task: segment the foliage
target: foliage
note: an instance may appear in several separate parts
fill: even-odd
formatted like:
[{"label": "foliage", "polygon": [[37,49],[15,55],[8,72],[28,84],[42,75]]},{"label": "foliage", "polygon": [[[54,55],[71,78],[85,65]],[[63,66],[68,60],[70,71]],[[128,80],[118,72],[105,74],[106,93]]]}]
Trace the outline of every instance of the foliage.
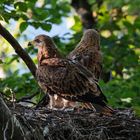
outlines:
[{"label": "foliage", "polygon": [[25,96],[29,96],[34,94],[38,92],[39,93],[41,94],[35,98],[33,98],[33,102],[36,102],[41,99],[40,98],[42,95],[37,83],[36,82],[31,74],[32,73],[25,73],[21,75],[17,74],[20,72],[16,71],[12,74],[12,75],[4,79],[0,79],[0,92],[4,94],[11,100],[13,99],[11,98],[16,98],[17,100],[20,99]]},{"label": "foliage", "polygon": [[[140,85],[139,87],[140,79],[140,66],[139,68],[140,60],[140,48],[139,44],[140,40],[140,23],[139,10],[140,0],[123,0],[125,1],[119,0],[115,1],[111,0],[107,0],[101,1],[100,5],[94,0],[88,0],[89,5],[90,4],[93,17],[96,21],[95,27],[100,31],[101,37],[101,49],[103,53],[103,69],[107,72],[111,72],[112,76],[112,80],[105,84],[101,79],[100,83],[111,104],[115,107],[133,107],[140,112],[138,108],[140,104],[139,93],[140,95]],[[74,22],[71,26],[71,30],[73,31],[73,34],[67,37],[67,33],[62,37],[55,36],[53,41],[55,41],[60,51],[64,55],[68,54],[74,47],[79,41],[82,34],[82,26],[81,21],[77,14],[71,11],[72,8],[68,0],[43,0],[31,0],[33,1],[27,0],[18,1],[16,0],[0,0],[0,19],[6,22],[9,24],[10,19],[14,19],[17,22],[19,22],[19,28],[16,30],[20,30],[20,36],[22,36],[22,32],[25,31],[28,26],[32,26],[35,28],[41,28],[46,31],[50,31],[52,24],[58,24],[62,23],[62,18],[68,16],[72,18]],[[20,75],[16,72],[11,74],[11,76],[1,81],[0,85],[3,91],[6,86],[9,87],[20,96],[21,95],[29,94],[32,92],[36,92],[36,85],[30,74],[26,74]],[[28,48],[28,52],[34,56],[35,51],[32,48]],[[7,66],[0,64],[0,66],[5,66],[2,68],[10,69],[10,64]],[[12,64],[17,58],[12,57],[13,61],[10,61]]]},{"label": "foliage", "polygon": [[[51,25],[52,23],[56,24],[60,24],[62,20],[61,16],[66,16],[70,9],[69,5],[68,5],[67,1],[47,0],[42,1],[36,0],[31,0],[33,1],[27,0],[20,1],[16,0],[4,0],[0,1],[0,18],[8,23],[10,19],[14,19],[16,21],[22,20],[19,27],[21,32],[22,32],[30,25],[36,28],[42,27],[41,28],[47,31],[50,31],[51,29]],[[61,6],[64,5],[63,7]],[[56,11],[57,8],[57,13]]]},{"label": "foliage", "polygon": [[112,104],[115,108],[115,106],[120,107],[124,106],[127,107],[135,107],[133,108],[140,106],[140,99],[139,95],[140,91],[139,82],[138,76],[139,78],[140,74],[139,72],[136,72],[135,74],[127,79],[117,78],[112,79],[112,81],[107,84],[106,84],[102,81],[101,80],[101,84],[103,88],[103,90],[106,94],[111,105]]}]

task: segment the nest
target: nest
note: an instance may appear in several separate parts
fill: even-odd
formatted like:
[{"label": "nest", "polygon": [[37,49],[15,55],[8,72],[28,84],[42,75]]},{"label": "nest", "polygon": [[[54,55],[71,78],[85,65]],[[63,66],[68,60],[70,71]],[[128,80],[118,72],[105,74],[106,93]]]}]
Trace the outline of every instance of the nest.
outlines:
[{"label": "nest", "polygon": [[18,103],[15,107],[11,106],[10,108],[12,112],[16,115],[18,119],[22,120],[24,115],[24,123],[28,122],[33,128],[39,128],[44,136],[45,140],[139,140],[140,138],[140,119],[136,117],[135,117],[134,113],[132,109],[117,109],[115,114],[112,116],[101,116],[101,115],[94,112],[85,110],[80,112],[74,111],[53,111],[46,108],[42,108],[36,109],[19,105]]}]

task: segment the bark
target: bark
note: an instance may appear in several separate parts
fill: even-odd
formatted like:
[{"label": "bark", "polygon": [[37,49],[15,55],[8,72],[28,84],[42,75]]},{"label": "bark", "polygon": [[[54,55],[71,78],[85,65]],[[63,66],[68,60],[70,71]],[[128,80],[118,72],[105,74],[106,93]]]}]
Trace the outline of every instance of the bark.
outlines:
[{"label": "bark", "polygon": [[80,15],[82,24],[83,25],[83,29],[89,29],[94,27],[95,29],[96,24],[96,20],[97,19],[93,18],[92,14],[91,7],[86,0],[72,0],[72,3],[71,4],[79,15]]},{"label": "bark", "polygon": [[[92,6],[92,5],[89,4],[87,0],[72,0],[71,4],[81,18],[82,26],[83,24],[83,29],[89,29],[93,28],[96,29],[97,23],[97,16],[94,16],[93,13],[92,8],[91,10]],[[96,0],[96,2],[99,8],[102,4],[104,2],[102,1],[104,0]]]}]

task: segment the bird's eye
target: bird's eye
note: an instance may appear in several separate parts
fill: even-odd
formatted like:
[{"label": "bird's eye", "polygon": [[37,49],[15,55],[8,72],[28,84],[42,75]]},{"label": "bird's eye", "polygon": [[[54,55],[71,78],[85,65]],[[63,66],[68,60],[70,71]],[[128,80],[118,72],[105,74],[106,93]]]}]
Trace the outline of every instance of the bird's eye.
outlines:
[{"label": "bird's eye", "polygon": [[39,39],[35,39],[35,42],[40,43],[41,41]]}]

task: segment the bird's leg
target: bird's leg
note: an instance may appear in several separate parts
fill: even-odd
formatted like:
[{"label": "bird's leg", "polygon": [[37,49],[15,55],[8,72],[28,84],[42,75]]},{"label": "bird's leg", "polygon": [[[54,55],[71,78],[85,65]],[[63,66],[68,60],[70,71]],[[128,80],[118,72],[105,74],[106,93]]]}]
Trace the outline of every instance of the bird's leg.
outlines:
[{"label": "bird's leg", "polygon": [[63,102],[63,108],[62,106],[61,110],[65,110],[67,107],[69,101],[63,98],[62,100]]},{"label": "bird's leg", "polygon": [[57,109],[59,109],[63,107],[63,98],[59,96],[56,94],[54,94],[54,107]]},{"label": "bird's leg", "polygon": [[62,103],[63,101],[63,107],[60,109],[63,110],[68,111],[73,110],[74,110],[74,109],[77,105],[77,103],[75,102],[70,101],[63,98],[62,101],[63,99]]},{"label": "bird's leg", "polygon": [[65,109],[67,107],[68,101],[69,100],[63,99],[63,109]]}]

